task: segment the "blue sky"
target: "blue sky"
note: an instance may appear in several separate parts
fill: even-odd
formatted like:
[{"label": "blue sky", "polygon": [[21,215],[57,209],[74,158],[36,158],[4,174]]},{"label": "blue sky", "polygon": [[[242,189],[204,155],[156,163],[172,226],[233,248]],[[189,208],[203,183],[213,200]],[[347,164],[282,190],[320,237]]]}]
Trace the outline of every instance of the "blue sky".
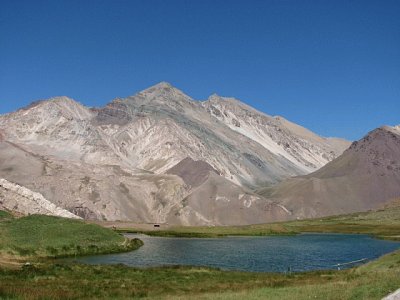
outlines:
[{"label": "blue sky", "polygon": [[400,125],[400,1],[278,0],[229,1],[225,0],[145,0],[141,1],[105,0],[32,1],[0,0],[0,113],[12,111],[33,101],[59,95],[66,95],[88,106],[102,106],[114,98],[131,95],[160,81],[167,81],[196,99],[204,99],[214,92],[223,96],[233,96],[270,115],[281,115],[322,135],[358,139],[374,128],[384,124]]}]

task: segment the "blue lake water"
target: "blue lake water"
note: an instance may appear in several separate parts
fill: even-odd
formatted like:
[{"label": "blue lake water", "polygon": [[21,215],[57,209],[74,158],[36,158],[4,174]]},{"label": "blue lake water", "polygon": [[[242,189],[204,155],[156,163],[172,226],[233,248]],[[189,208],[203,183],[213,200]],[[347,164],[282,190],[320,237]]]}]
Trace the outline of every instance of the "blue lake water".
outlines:
[{"label": "blue lake water", "polygon": [[92,264],[123,264],[136,267],[143,267],[177,265],[189,265],[214,267],[229,270],[237,270],[263,272],[286,272],[290,266],[292,271],[303,271],[325,269],[336,269],[338,264],[363,259],[371,260],[400,248],[400,243],[376,239],[366,235],[340,234],[302,234],[295,236],[238,237],[212,238],[176,238],[154,237],[143,235],[126,235],[131,238],[137,237],[143,240],[144,244],[140,249],[127,253],[93,256],[78,258],[77,261]]}]

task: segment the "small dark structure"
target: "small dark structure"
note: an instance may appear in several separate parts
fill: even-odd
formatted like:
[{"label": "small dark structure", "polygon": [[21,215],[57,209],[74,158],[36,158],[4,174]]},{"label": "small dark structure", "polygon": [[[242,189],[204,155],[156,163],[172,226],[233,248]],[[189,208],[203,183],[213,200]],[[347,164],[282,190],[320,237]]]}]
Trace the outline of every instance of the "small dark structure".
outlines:
[{"label": "small dark structure", "polygon": [[153,225],[155,228],[159,228],[160,226],[160,224],[155,224]]}]

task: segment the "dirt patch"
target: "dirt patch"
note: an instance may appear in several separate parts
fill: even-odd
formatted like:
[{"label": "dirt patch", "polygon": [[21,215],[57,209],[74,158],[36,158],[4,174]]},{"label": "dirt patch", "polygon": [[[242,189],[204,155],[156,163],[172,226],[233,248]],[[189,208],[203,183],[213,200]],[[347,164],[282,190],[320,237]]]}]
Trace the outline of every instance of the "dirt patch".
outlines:
[{"label": "dirt patch", "polygon": [[141,231],[141,230],[145,231],[149,231],[166,230],[172,227],[171,226],[171,225],[163,223],[156,223],[160,226],[158,227],[154,227],[155,223],[137,223],[126,221],[128,222],[118,221],[110,221],[90,220],[85,220],[86,223],[93,223],[107,228],[111,228],[121,230],[134,231],[136,230]]},{"label": "dirt patch", "polygon": [[11,269],[21,269],[25,261],[20,260],[15,258],[15,257],[0,253],[0,268]]}]

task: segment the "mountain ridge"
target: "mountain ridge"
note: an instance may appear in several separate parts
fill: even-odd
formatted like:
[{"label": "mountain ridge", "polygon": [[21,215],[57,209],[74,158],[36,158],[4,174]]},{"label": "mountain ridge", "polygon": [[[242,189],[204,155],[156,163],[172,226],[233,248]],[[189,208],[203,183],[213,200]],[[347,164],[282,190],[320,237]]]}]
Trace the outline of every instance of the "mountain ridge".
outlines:
[{"label": "mountain ridge", "polygon": [[259,194],[267,198],[282,204],[291,211],[296,211],[299,218],[309,218],[377,209],[384,205],[392,199],[400,197],[400,132],[395,127],[383,126],[371,131],[358,141],[353,142],[349,148],[340,156],[315,172],[285,180],[275,186],[258,190]]},{"label": "mountain ridge", "polygon": [[[215,96],[213,103],[195,100],[170,84],[163,82],[125,98],[116,98],[102,108],[87,107],[68,97],[57,97],[35,103],[22,110],[0,116],[1,141],[0,146],[0,176],[39,192],[56,204],[84,218],[146,222],[167,222],[202,225],[232,223],[226,213],[238,214],[235,219],[241,224],[252,221],[260,223],[287,217],[288,212],[273,201],[253,193],[252,189],[273,184],[292,176],[306,174],[338,156],[347,145],[336,145],[306,130],[262,113],[237,100],[222,100]],[[189,175],[187,183],[183,179],[188,173],[167,174],[170,169],[180,169],[189,156],[193,161],[188,166],[200,166],[205,172],[201,177]],[[201,201],[205,201],[214,209],[213,217],[207,216],[208,210]],[[22,173],[23,165],[36,166]],[[234,118],[246,131],[240,132]],[[221,101],[229,106],[216,107]],[[268,136],[268,143],[263,144],[262,138]]]}]

